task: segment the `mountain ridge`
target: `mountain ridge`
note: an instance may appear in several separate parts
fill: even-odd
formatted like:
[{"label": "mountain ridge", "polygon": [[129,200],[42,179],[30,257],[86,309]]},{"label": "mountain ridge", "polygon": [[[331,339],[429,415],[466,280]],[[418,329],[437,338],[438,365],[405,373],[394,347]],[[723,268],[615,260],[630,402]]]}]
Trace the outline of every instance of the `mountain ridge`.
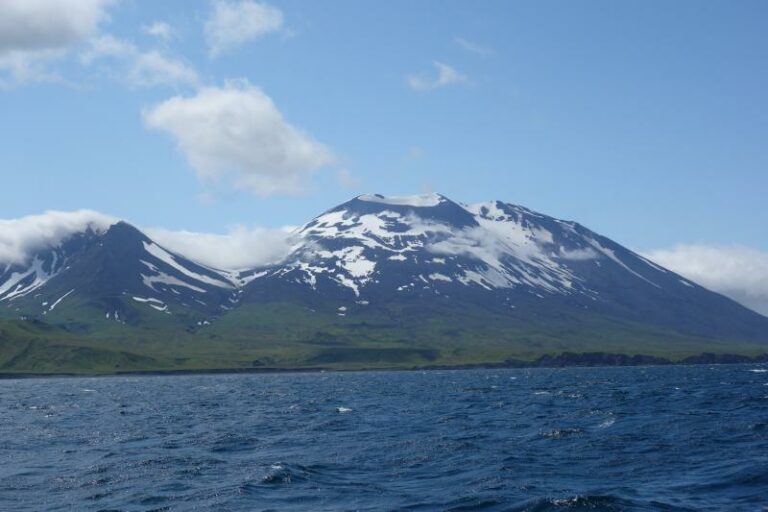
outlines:
[{"label": "mountain ridge", "polygon": [[358,365],[389,362],[449,364],[497,362],[504,359],[530,358],[572,350],[690,356],[706,351],[733,352],[733,347],[754,354],[768,345],[768,319],[732,301],[658,265],[576,222],[557,219],[501,200],[466,206],[439,194],[394,197],[361,195],[323,212],[293,232],[289,254],[279,262],[238,271],[211,268],[166,249],[129,223],[118,221],[103,229],[88,228],[30,254],[26,263],[0,264],[0,318],[43,321],[99,346],[133,348],[169,365],[187,365],[201,356],[221,358],[229,364],[268,364],[302,366],[332,363]]}]

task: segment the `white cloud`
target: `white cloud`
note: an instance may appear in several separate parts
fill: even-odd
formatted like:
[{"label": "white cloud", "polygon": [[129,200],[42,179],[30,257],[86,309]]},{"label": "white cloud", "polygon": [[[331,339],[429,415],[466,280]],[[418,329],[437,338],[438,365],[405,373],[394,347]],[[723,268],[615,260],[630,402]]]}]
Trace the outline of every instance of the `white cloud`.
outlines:
[{"label": "white cloud", "polygon": [[466,51],[483,57],[493,54],[493,50],[490,48],[475,42],[466,39],[461,37],[455,37],[454,40],[456,44]]},{"label": "white cloud", "polygon": [[712,246],[697,244],[682,244],[669,249],[656,250],[645,253],[645,257],[705,287],[721,293],[763,314],[768,315],[768,252],[760,251],[752,248],[740,246]]},{"label": "white cloud", "polygon": [[439,62],[434,62],[433,64],[437,71],[436,77],[429,77],[424,74],[408,76],[406,82],[411,89],[418,91],[429,91],[455,84],[466,83],[468,79],[450,66]]},{"label": "white cloud", "polygon": [[137,53],[137,49],[132,43],[118,39],[109,35],[103,35],[89,40],[88,46],[80,55],[80,60],[83,65],[89,65],[99,59],[106,58],[125,58],[133,55]]},{"label": "white cloud", "polygon": [[227,82],[224,87],[203,87],[193,97],[176,96],[143,111],[143,118],[147,127],[166,132],[174,138],[180,151],[203,181],[215,181],[225,178],[236,188],[249,191],[262,196],[280,193],[295,193],[303,190],[310,173],[333,162],[335,158],[329,149],[286,121],[271,99],[259,88],[245,81]]},{"label": "white cloud", "polygon": [[63,80],[57,73],[49,69],[49,64],[62,58],[67,52],[56,50],[40,50],[32,52],[12,52],[5,54],[0,54],[0,87],[9,87],[28,82],[57,82]]},{"label": "white cloud", "polygon": [[114,2],[110,0],[12,0],[0,2],[0,53],[19,51],[35,51],[68,48],[83,41],[97,30],[98,24],[107,17],[106,8]]},{"label": "white cloud", "polygon": [[291,235],[292,227],[278,229],[238,226],[224,234],[176,231],[159,228],[150,228],[145,231],[148,236],[164,247],[197,262],[219,269],[245,269],[277,262],[287,256],[291,248]]},{"label": "white cloud", "polygon": [[[291,248],[291,233],[296,227],[290,226],[274,229],[269,228],[237,226],[223,234],[168,230],[163,228],[151,228],[143,231],[151,238],[168,249],[200,263],[220,269],[240,269],[263,265],[278,261],[287,255]],[[0,219],[0,274],[7,264],[24,264],[37,251],[58,246],[74,234],[83,232],[90,228],[97,232],[104,232],[112,225],[118,222],[118,218],[89,210],[80,210],[71,212],[51,211],[41,214],[6,220]]]},{"label": "white cloud", "polygon": [[107,19],[107,8],[115,2],[110,0],[9,0],[0,2],[0,72],[5,72],[6,78],[0,77],[0,82],[7,84],[15,84],[30,81],[59,79],[47,67],[51,62],[64,57],[70,49],[86,40],[96,32],[100,23]]},{"label": "white cloud", "polygon": [[116,218],[89,210],[80,210],[71,212],[51,211],[41,214],[6,220],[0,219],[0,264],[13,264],[25,262],[30,254],[43,248],[56,246],[73,234],[84,231],[90,227],[96,231],[102,231],[118,221]]},{"label": "white cloud", "polygon": [[557,255],[558,258],[571,261],[585,261],[595,259],[598,257],[598,253],[591,248],[568,250],[561,246]]},{"label": "white cloud", "polygon": [[428,221],[422,220],[420,225],[416,224],[421,229],[439,235],[439,239],[428,243],[425,247],[429,252],[451,256],[460,255],[486,262],[494,262],[496,267],[500,266],[498,259],[508,250],[504,243],[493,233],[481,227],[475,227],[456,229],[446,224],[439,224]]},{"label": "white cloud", "polygon": [[217,0],[212,3],[212,14],[205,24],[204,29],[209,48],[210,55],[214,57],[250,41],[273,32],[280,31],[283,26],[283,14],[279,9],[264,2],[257,2],[249,0],[233,1]]},{"label": "white cloud", "polygon": [[172,27],[168,23],[159,21],[155,21],[148,25],[144,25],[142,28],[144,32],[160,39],[166,41],[170,40],[174,35],[174,31]]},{"label": "white cloud", "polygon": [[194,68],[181,61],[165,55],[156,50],[141,51],[132,42],[117,39],[109,35],[92,38],[87,49],[80,54],[81,64],[90,65],[101,59],[109,59],[116,60],[120,66],[116,73],[121,80],[131,87],[145,87],[194,85],[198,84],[198,75]]}]

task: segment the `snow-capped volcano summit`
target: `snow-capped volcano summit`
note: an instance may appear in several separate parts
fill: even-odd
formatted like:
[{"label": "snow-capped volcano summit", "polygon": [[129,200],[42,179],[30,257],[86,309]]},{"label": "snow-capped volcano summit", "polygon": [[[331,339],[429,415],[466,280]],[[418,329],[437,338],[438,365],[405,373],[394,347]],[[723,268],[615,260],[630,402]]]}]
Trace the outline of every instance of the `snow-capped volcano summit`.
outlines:
[{"label": "snow-capped volcano summit", "polygon": [[658,273],[657,267],[633,253],[623,250],[623,260],[615,254],[619,247],[574,223],[557,220],[518,206],[497,201],[473,205],[463,205],[438,194],[421,196],[389,197],[378,195],[362,195],[320,215],[297,231],[297,245],[289,257],[277,267],[268,270],[263,276],[277,276],[315,288],[319,280],[333,282],[360,297],[370,288],[391,285],[400,291],[443,286],[448,283],[491,290],[520,288],[533,293],[570,295],[578,293],[592,295],[585,278],[577,271],[585,262],[598,267],[604,264],[618,265],[626,270],[631,278],[654,284],[639,272]]},{"label": "snow-capped volcano summit", "polygon": [[[387,197],[380,195],[362,195],[323,213],[296,231],[296,247],[282,263],[253,271],[244,297],[255,302],[301,296],[314,303],[330,301],[344,309],[343,315],[396,303],[421,304],[427,308],[438,303],[474,304],[499,313],[519,310],[560,314],[589,312],[638,322],[710,333],[734,329],[744,335],[759,335],[749,322],[733,321],[734,316],[744,320],[760,318],[741,306],[656,265],[641,256],[574,222],[559,220],[513,204],[496,201],[466,206],[439,194],[415,196]],[[719,318],[731,318],[725,324]]]}]

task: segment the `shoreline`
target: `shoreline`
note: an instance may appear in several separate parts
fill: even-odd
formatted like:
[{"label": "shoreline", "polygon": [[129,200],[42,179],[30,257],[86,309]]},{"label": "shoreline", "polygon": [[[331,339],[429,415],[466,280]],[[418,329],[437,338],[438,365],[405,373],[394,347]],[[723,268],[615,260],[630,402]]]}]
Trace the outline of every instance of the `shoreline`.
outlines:
[{"label": "shoreline", "polygon": [[614,354],[598,352],[586,353],[572,353],[566,352],[555,356],[545,355],[533,361],[525,361],[512,359],[497,363],[479,363],[448,365],[431,365],[413,366],[340,368],[328,367],[261,367],[151,370],[121,370],[110,372],[83,373],[74,371],[45,373],[37,372],[0,372],[0,380],[12,380],[58,378],[84,378],[107,377],[215,375],[261,374],[291,374],[368,372],[421,371],[437,371],[499,369],[569,368],[644,367],[749,364],[768,363],[768,352],[752,357],[736,354],[727,354],[703,353],[675,361],[655,356]]}]

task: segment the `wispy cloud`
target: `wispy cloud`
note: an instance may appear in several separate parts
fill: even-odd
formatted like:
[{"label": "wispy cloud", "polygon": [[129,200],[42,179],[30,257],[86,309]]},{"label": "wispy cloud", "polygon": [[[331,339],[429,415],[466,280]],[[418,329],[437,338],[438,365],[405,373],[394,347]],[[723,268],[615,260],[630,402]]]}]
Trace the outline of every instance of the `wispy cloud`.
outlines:
[{"label": "wispy cloud", "polygon": [[158,51],[143,52],[137,55],[130,67],[126,78],[130,84],[141,87],[152,87],[160,85],[195,85],[198,81],[197,72],[190,66],[179,60],[165,56]]},{"label": "wispy cloud", "polygon": [[278,32],[283,28],[284,18],[281,10],[265,2],[257,2],[249,0],[234,1],[214,0],[212,4],[212,12],[204,27],[211,57],[216,57],[241,45],[268,34]]},{"label": "wispy cloud", "polygon": [[423,92],[430,91],[444,87],[468,82],[467,78],[452,67],[446,64],[437,61],[433,63],[436,70],[436,76],[430,76],[426,74],[414,75],[408,76],[406,80],[407,85],[413,90]]},{"label": "wispy cloud", "polygon": [[494,53],[494,50],[489,47],[480,44],[461,37],[457,37],[453,39],[455,43],[464,50],[468,52],[479,56],[484,57],[488,56]]},{"label": "wispy cloud", "polygon": [[177,58],[169,56],[158,50],[152,50],[142,51],[131,42],[105,35],[93,39],[89,42],[89,46],[81,53],[80,60],[83,65],[90,65],[102,59],[109,59],[117,64],[116,69],[110,69],[117,77],[131,87],[180,86],[189,86],[198,84],[198,74],[193,67]]},{"label": "wispy cloud", "polygon": [[649,251],[643,256],[703,286],[726,295],[743,304],[768,316],[768,252],[741,246],[714,246],[699,244],[681,244],[669,249]]},{"label": "wispy cloud", "polygon": [[259,88],[246,81],[231,81],[220,87],[204,87],[191,96],[176,96],[143,111],[143,118],[147,127],[166,132],[174,138],[179,149],[202,181],[226,180],[236,188],[264,196],[282,193],[295,193],[303,190],[311,173],[337,160],[331,150],[286,120],[271,99]]}]

